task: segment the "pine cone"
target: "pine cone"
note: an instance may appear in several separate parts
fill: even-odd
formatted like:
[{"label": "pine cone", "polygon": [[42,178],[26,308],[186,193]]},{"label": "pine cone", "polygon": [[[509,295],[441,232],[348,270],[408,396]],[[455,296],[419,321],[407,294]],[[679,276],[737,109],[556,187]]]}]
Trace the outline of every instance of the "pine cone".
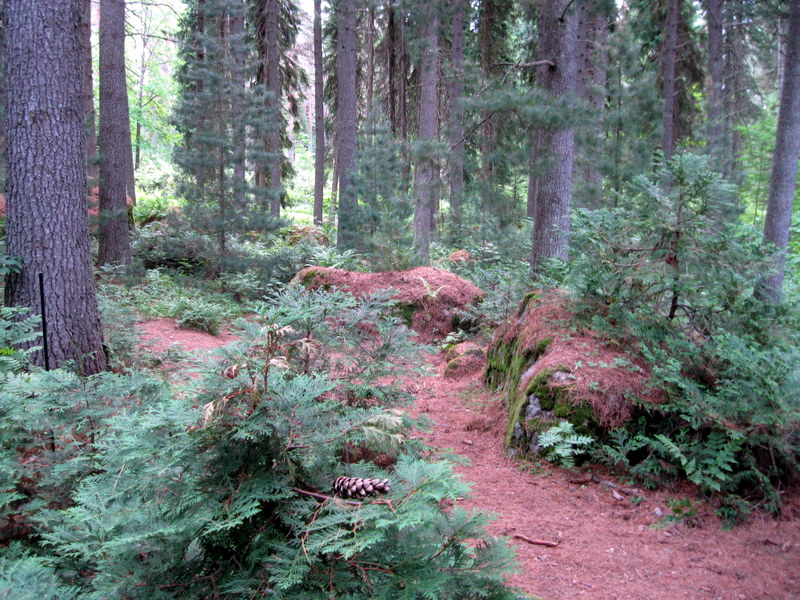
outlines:
[{"label": "pine cone", "polygon": [[389,492],[391,485],[388,479],[368,479],[342,476],[337,478],[333,483],[334,494],[344,498],[351,498],[356,497],[363,498],[369,495],[383,494]]}]

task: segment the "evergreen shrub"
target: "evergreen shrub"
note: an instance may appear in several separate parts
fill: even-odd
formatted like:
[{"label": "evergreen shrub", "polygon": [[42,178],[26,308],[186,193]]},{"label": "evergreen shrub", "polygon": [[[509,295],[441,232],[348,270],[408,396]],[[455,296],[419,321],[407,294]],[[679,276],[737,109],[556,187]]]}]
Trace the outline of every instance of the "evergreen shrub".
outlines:
[{"label": "evergreen shrub", "polygon": [[[404,398],[390,384],[417,351],[392,317],[386,298],[360,300],[291,288],[260,308],[257,316],[243,324],[242,340],[208,359],[189,383],[171,385],[144,373],[103,373],[86,379],[64,371],[12,374],[0,384],[0,493],[0,532],[10,547],[0,562],[0,590],[37,591],[38,598],[143,599],[272,597],[277,599],[368,598],[510,599],[524,597],[502,583],[511,560],[509,546],[484,532],[485,516],[449,506],[468,491],[447,461],[432,460],[428,449],[410,435],[414,422],[390,405]],[[386,495],[355,501],[332,496],[332,481],[339,476],[389,478],[392,488]],[[354,446],[393,454],[393,466],[381,467],[372,462],[343,462],[345,448]],[[350,391],[369,384],[374,392],[353,404]]]},{"label": "evergreen shrub", "polygon": [[755,506],[777,511],[782,489],[800,475],[800,396],[796,393],[800,368],[800,314],[796,305],[767,306],[754,298],[754,288],[770,267],[758,233],[740,225],[728,201],[731,192],[707,166],[705,158],[685,153],[663,166],[651,177],[638,179],[635,193],[616,209],[578,212],[575,221],[572,262],[569,275],[581,321],[620,344],[637,345],[651,367],[652,384],[667,391],[668,402],[651,411],[646,420],[631,424],[604,447],[605,457],[654,484],[684,476],[718,501],[721,513],[730,518]]}]

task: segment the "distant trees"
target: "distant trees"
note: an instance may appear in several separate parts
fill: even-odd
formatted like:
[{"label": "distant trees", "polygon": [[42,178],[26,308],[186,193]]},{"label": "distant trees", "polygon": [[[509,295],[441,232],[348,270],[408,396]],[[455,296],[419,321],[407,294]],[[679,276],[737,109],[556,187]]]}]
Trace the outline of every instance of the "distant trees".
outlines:
[{"label": "distant trees", "polygon": [[357,240],[358,214],[358,200],[353,180],[356,170],[357,135],[358,131],[357,70],[357,59],[356,0],[339,0],[336,15],[337,31],[336,71],[337,85],[336,107],[337,131],[336,139],[339,182],[339,224],[337,238],[337,244],[340,249],[354,248]]},{"label": "distant trees", "polygon": [[128,181],[133,170],[131,150],[130,121],[128,106],[128,93],[125,69],[125,0],[103,0],[100,6],[100,40],[99,53],[100,75],[100,127],[99,144],[100,148],[99,189],[99,246],[98,265],[108,264],[121,265],[131,263],[131,253],[127,211]]},{"label": "distant trees", "polygon": [[254,58],[249,38],[236,26],[243,18],[250,27],[254,24],[247,17],[245,1],[195,0],[190,3],[181,34],[181,52],[186,65],[178,75],[182,93],[175,117],[184,140],[174,156],[182,173],[180,190],[187,200],[186,212],[195,228],[216,237],[219,255],[224,263],[231,234],[248,230],[268,231],[273,225],[271,196],[265,187],[255,185],[254,177],[246,177],[242,167],[258,168],[274,157],[275,153],[266,151],[263,142],[280,125],[263,113],[270,98],[263,83],[255,80],[261,62]]},{"label": "distant trees", "polygon": [[762,295],[768,300],[776,302],[780,299],[785,271],[786,254],[789,241],[797,182],[798,159],[800,161],[800,0],[791,0],[785,63],[776,138],[768,203],[765,219],[764,240],[775,246],[774,271],[767,276],[763,286]]},{"label": "distant trees", "polygon": [[[95,293],[89,243],[86,203],[86,173],[84,137],[85,113],[81,55],[81,25],[85,9],[81,0],[6,0],[4,14],[5,38],[5,82],[8,90],[6,107],[7,147],[7,246],[6,253],[23,259],[20,273],[12,273],[6,278],[5,305],[28,307],[35,315],[40,313],[38,273],[43,273],[50,365],[64,366],[72,361],[83,374],[93,374],[105,370],[107,363]],[[37,364],[44,365],[42,351],[34,355]]]}]

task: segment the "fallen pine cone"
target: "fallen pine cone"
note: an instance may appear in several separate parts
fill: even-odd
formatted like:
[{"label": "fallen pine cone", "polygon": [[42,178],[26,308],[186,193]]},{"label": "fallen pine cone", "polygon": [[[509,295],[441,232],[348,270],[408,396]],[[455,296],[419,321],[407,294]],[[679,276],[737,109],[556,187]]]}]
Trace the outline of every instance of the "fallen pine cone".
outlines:
[{"label": "fallen pine cone", "polygon": [[370,495],[384,494],[390,491],[391,487],[388,479],[368,479],[342,476],[335,479],[333,483],[334,494],[344,498],[349,498],[358,497],[363,498]]}]

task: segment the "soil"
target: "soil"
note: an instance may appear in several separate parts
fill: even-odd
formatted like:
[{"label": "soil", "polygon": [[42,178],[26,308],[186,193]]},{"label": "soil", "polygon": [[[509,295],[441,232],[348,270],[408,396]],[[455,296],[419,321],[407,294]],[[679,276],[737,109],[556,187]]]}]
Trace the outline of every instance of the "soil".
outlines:
[{"label": "soil", "polygon": [[[493,535],[507,536],[516,549],[519,569],[508,581],[533,596],[550,600],[581,598],[596,600],[800,600],[800,497],[787,498],[780,519],[756,514],[745,524],[725,532],[710,507],[691,492],[641,492],[628,489],[610,474],[593,466],[591,471],[569,471],[544,463],[529,463],[505,458],[503,444],[505,415],[497,400],[483,386],[480,366],[457,377],[444,378],[445,357],[440,353],[429,358],[433,374],[408,380],[406,387],[417,399],[410,411],[414,416],[425,415],[435,423],[431,433],[424,435],[432,446],[465,456],[470,463],[456,469],[472,485],[473,495],[460,502],[466,507],[494,514],[488,528]],[[153,341],[155,351],[176,343],[189,351],[205,351],[236,339],[229,333],[216,336],[178,328],[168,318],[141,323],[143,337]],[[674,521],[674,502],[688,499],[691,503],[692,518]]]}]

